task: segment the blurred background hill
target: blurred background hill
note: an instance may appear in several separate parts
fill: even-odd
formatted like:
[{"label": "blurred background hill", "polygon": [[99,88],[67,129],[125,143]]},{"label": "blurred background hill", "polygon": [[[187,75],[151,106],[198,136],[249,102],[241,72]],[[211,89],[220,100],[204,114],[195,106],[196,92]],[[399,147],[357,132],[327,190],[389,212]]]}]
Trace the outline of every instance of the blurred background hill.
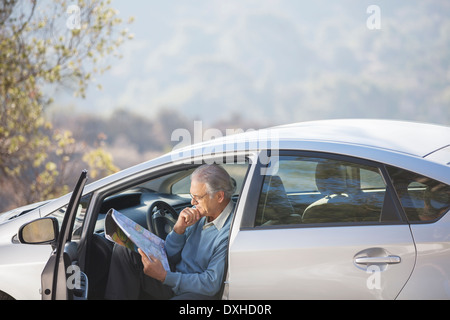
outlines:
[{"label": "blurred background hill", "polygon": [[[194,122],[200,119],[190,118],[172,109],[164,109],[160,111],[153,117],[146,117],[128,110],[118,109],[108,117],[89,114],[80,114],[71,116],[71,120],[67,122],[67,113],[56,113],[51,118],[55,127],[71,131],[76,141],[93,146],[100,145],[113,156],[114,164],[121,169],[149,160],[171,150],[182,141],[177,140],[171,141],[172,131],[179,128],[186,129],[193,135]],[[233,114],[227,119],[221,119],[213,123],[210,127],[218,129],[225,135],[227,129],[240,129],[244,130],[261,128],[261,124],[243,119],[238,114]]]},{"label": "blurred background hill", "polygon": [[[274,124],[326,118],[359,117],[401,119],[450,124],[450,2],[443,0],[321,0],[317,1],[267,0],[226,1],[202,0],[193,2],[177,1],[126,1],[116,0],[111,3],[123,17],[134,16],[136,20],[129,30],[135,35],[134,40],[122,47],[123,59],[114,63],[110,72],[96,79],[104,88],[100,92],[92,85],[85,100],[75,100],[63,92],[56,95],[59,106],[74,105],[78,111],[110,116],[118,108],[154,119],[165,107],[175,111],[183,118],[198,118],[210,125],[237,113],[242,119]],[[379,8],[379,29],[369,29],[373,13],[366,11],[373,4]]]}]

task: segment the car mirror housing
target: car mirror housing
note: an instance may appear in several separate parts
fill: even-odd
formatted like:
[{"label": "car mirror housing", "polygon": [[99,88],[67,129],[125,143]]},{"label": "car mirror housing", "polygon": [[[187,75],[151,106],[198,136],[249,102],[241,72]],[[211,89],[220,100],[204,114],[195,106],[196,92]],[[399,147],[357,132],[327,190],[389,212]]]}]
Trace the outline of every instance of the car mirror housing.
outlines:
[{"label": "car mirror housing", "polygon": [[58,220],[53,217],[46,217],[29,222],[20,227],[18,234],[19,242],[25,244],[54,244],[58,238],[59,231]]}]

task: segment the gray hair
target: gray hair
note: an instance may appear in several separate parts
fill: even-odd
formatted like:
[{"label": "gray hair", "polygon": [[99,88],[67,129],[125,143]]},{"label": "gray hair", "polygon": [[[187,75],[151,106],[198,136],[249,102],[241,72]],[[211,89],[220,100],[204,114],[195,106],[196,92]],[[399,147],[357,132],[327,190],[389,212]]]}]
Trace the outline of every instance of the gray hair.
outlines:
[{"label": "gray hair", "polygon": [[207,192],[210,196],[219,191],[223,191],[225,198],[230,199],[234,192],[235,192],[236,186],[234,179],[232,179],[228,173],[222,166],[215,164],[206,164],[199,167],[193,172],[191,176],[191,180],[195,180],[202,183],[205,183]]}]

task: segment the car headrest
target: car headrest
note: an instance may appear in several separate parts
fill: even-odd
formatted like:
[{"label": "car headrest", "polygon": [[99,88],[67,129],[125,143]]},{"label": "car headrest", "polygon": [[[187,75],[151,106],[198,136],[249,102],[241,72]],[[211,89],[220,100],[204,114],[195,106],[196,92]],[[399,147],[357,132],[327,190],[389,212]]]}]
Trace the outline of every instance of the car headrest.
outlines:
[{"label": "car headrest", "polygon": [[328,195],[346,193],[347,189],[345,170],[344,166],[336,162],[330,162],[317,163],[315,178],[316,180],[316,185],[320,193]]}]

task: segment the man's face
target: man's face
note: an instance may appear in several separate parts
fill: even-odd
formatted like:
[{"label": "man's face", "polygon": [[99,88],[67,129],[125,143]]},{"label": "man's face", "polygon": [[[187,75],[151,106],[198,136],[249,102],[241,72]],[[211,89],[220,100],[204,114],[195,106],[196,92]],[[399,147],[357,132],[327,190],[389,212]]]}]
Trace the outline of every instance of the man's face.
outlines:
[{"label": "man's face", "polygon": [[207,192],[206,184],[199,182],[194,179],[191,182],[191,186],[190,191],[192,199],[191,204],[195,206],[202,216],[213,216],[219,203],[215,194],[211,198]]}]

